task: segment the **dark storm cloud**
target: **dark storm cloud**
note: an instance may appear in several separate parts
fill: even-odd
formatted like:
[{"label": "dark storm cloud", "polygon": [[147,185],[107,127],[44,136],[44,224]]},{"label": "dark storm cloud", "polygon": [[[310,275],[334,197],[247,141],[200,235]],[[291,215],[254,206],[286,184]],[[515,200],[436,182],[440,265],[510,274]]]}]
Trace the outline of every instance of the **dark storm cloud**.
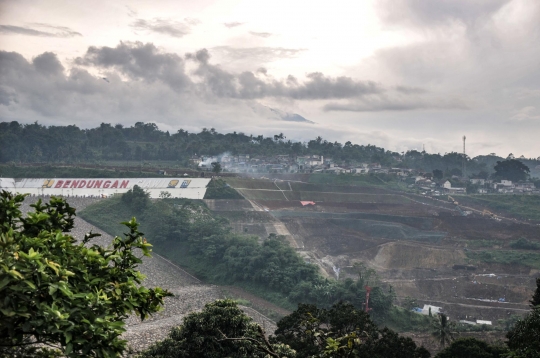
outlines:
[{"label": "dark storm cloud", "polygon": [[[0,51],[0,118],[16,118],[21,121],[32,122],[36,120],[44,121],[50,124],[63,124],[94,125],[100,121],[113,121],[122,122],[145,121],[155,118],[176,118],[180,115],[189,116],[193,108],[197,106],[197,100],[184,91],[179,91],[179,84],[174,79],[178,77],[178,67],[183,61],[178,58],[168,64],[169,59],[152,56],[153,49],[147,50],[146,62],[142,59],[143,55],[135,53],[119,54],[112,49],[106,56],[90,49],[87,58],[78,60],[90,66],[93,73],[104,71],[109,82],[102,81],[102,75],[97,76],[80,67],[73,67],[67,70],[63,68],[54,54],[46,52],[30,61],[17,53]],[[130,78],[120,77],[117,72],[121,73]]]},{"label": "dark storm cloud", "polygon": [[97,90],[96,85],[97,79],[90,75],[79,70],[72,70],[66,75],[64,69],[55,54],[48,52],[42,54],[29,61],[19,54],[14,52],[0,51],[0,82],[3,86],[2,96],[2,103],[6,104],[5,94],[8,93],[8,103],[15,106],[23,111],[31,110],[44,116],[55,116],[70,103],[70,99],[79,95],[93,95]]},{"label": "dark storm cloud", "polygon": [[140,79],[152,82],[153,81],[159,80],[167,84],[177,91],[185,88],[190,85],[190,80],[186,75],[184,69],[184,60],[179,56],[172,53],[165,53],[159,50],[151,43],[144,44],[140,42],[130,43],[121,42],[116,48],[106,47],[90,47],[84,56],[75,59],[75,64],[85,66],[92,66],[104,69],[114,69],[118,71],[122,74],[128,76],[132,79]]},{"label": "dark storm cloud", "polygon": [[240,26],[246,23],[238,22],[226,22],[228,23],[224,23],[223,25],[228,28],[232,28]]},{"label": "dark storm cloud", "polygon": [[64,70],[64,68],[60,62],[55,54],[51,52],[46,52],[40,55],[39,55],[32,60],[33,64],[36,70],[41,73],[47,75],[56,75],[61,74]]},{"label": "dark storm cloud", "polygon": [[17,102],[16,95],[12,90],[2,87],[0,87],[0,105],[8,106],[13,102]]},{"label": "dark storm cloud", "polygon": [[[122,42],[115,47],[89,47],[84,55],[75,59],[71,68],[64,68],[54,53],[46,52],[29,61],[16,52],[0,52],[0,105],[18,113],[38,113],[41,117],[54,118],[68,118],[72,115],[88,118],[95,118],[92,113],[101,118],[132,118],[166,113],[172,119],[187,108],[195,108],[192,113],[203,113],[209,105],[222,106],[232,113],[254,103],[256,99],[273,98],[307,101],[320,100],[348,100],[350,104],[330,103],[324,109],[328,111],[362,111],[407,110],[422,108],[449,108],[448,104],[436,101],[428,105],[420,89],[405,87],[386,87],[376,82],[359,80],[344,76],[333,77],[317,72],[298,78],[291,75],[282,79],[275,79],[264,67],[256,71],[232,72],[212,63],[210,52],[205,49],[186,55],[185,59],[174,53],[168,53],[151,44]],[[185,61],[190,61],[196,66],[192,73],[186,74]],[[108,81],[103,81],[101,77],[107,77]]]},{"label": "dark storm cloud", "polygon": [[184,22],[180,22],[164,19],[156,18],[152,20],[139,19],[135,20],[130,26],[136,30],[147,31],[162,34],[168,35],[172,37],[177,37],[179,38],[189,34],[191,31],[191,27],[198,24],[200,22],[195,19],[185,19]]},{"label": "dark storm cloud", "polygon": [[289,77],[285,82],[276,80],[264,81],[255,76],[253,72],[246,71],[239,74],[230,73],[215,65],[209,63],[210,56],[208,50],[204,49],[186,57],[198,61],[199,67],[195,72],[202,80],[203,89],[221,97],[227,97],[247,99],[270,97],[283,97],[304,100],[351,98],[384,91],[381,85],[370,81],[358,81],[346,76],[329,77],[319,72],[308,74],[305,82],[293,81]]},{"label": "dark storm cloud", "polygon": [[[44,24],[34,24],[34,28],[30,27],[25,27],[9,25],[0,25],[0,33],[7,34],[15,34],[32,36],[43,37],[53,37],[66,38],[78,36],[83,36],[78,32],[74,31],[66,27],[48,25]],[[47,28],[52,30],[55,32],[37,30],[35,27]]]},{"label": "dark storm cloud", "polygon": [[254,36],[266,38],[271,36],[273,35],[272,33],[264,32],[256,32],[250,31],[249,33]]}]

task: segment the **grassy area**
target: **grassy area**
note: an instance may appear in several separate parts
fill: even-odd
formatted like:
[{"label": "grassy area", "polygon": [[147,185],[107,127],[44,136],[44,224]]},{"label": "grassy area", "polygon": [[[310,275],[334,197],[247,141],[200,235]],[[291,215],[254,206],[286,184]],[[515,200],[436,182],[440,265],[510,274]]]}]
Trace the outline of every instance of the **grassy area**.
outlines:
[{"label": "grassy area", "polygon": [[495,246],[499,246],[503,245],[503,242],[495,240],[492,240],[481,239],[477,240],[471,240],[467,241],[467,247],[470,248],[474,249],[481,248],[491,248]]},{"label": "grassy area", "polygon": [[540,195],[474,195],[472,196],[463,196],[455,197],[457,201],[464,205],[479,206],[493,212],[502,214],[506,213],[519,218],[540,221]]},{"label": "grassy area", "polygon": [[227,184],[224,180],[220,179],[212,179],[208,185],[207,190],[205,194],[204,199],[244,199],[237,191]]},{"label": "grassy area", "polygon": [[73,167],[51,166],[22,167],[11,165],[0,165],[0,176],[11,178],[52,178],[56,177],[73,178],[132,178],[136,177],[140,178],[151,177],[159,177],[163,176],[156,173],[138,172],[133,172],[118,170],[92,169]]},{"label": "grassy area", "polygon": [[272,221],[273,217],[268,212],[258,211],[219,211],[219,215],[231,221],[241,221],[245,222],[254,223]]},{"label": "grassy area", "polygon": [[[125,226],[119,223],[129,220],[131,218],[129,210],[121,203],[120,197],[114,197],[105,200],[101,200],[97,205],[90,205],[82,211],[77,213],[80,217],[113,236],[118,235],[126,231]],[[142,225],[141,229],[144,233],[144,228]]]},{"label": "grassy area", "polygon": [[322,184],[353,185],[362,186],[394,186],[396,181],[395,177],[388,175],[380,174],[382,175],[364,175],[342,174],[338,175],[332,174],[312,174],[309,178],[309,183]]},{"label": "grassy area", "polygon": [[412,202],[404,196],[393,194],[369,193],[339,192],[298,191],[292,191],[284,190],[283,192],[276,189],[260,189],[245,190],[239,189],[246,198],[253,200],[276,200],[281,201],[285,200],[292,201],[298,201],[302,200],[320,202],[346,202],[369,203],[407,204]]},{"label": "grassy area", "polygon": [[279,190],[277,186],[273,182],[269,180],[259,179],[251,179],[239,178],[230,177],[222,179],[234,188],[257,189],[262,189]]},{"label": "grassy area", "polygon": [[524,252],[509,250],[489,250],[491,251],[473,252],[466,252],[467,257],[472,260],[489,263],[522,265],[537,269],[540,269],[540,253],[530,252]]}]

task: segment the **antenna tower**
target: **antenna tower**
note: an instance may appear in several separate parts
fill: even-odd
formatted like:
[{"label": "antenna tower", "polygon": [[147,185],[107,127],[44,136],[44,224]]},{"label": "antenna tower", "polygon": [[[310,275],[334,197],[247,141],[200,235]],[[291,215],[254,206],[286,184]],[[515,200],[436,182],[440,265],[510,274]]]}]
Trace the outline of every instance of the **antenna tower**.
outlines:
[{"label": "antenna tower", "polygon": [[466,142],[466,137],[464,134],[463,139],[463,155],[462,170],[462,174],[463,178],[466,178]]}]

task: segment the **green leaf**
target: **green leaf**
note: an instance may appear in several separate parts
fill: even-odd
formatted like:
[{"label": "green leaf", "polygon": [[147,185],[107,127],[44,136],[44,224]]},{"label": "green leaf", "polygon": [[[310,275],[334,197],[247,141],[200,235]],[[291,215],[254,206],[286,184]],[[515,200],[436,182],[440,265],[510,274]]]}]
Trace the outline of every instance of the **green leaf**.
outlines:
[{"label": "green leaf", "polygon": [[31,288],[35,290],[36,288],[35,284],[31,282],[28,280],[24,280],[25,283]]},{"label": "green leaf", "polygon": [[25,279],[24,278],[19,272],[14,269],[10,270],[7,272],[10,273],[13,277],[17,277],[21,279]]},{"label": "green leaf", "polygon": [[0,282],[0,290],[4,287],[11,281],[9,277],[5,276]]},{"label": "green leaf", "polygon": [[73,345],[71,342],[66,345],[65,354],[68,355],[72,353],[73,349]]},{"label": "green leaf", "polygon": [[66,343],[69,343],[72,339],[72,333],[70,332],[65,332],[64,335],[66,339]]}]

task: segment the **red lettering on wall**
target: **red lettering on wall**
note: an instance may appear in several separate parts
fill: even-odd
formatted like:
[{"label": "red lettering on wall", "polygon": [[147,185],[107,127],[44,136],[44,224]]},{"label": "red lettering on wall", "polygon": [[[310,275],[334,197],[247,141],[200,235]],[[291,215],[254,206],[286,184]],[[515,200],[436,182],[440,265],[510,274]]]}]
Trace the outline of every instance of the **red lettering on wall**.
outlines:
[{"label": "red lettering on wall", "polygon": [[79,183],[78,188],[83,188],[85,187],[87,183],[86,180],[81,180]]},{"label": "red lettering on wall", "polygon": [[73,180],[71,185],[70,188],[77,188],[79,181],[77,180]]},{"label": "red lettering on wall", "polygon": [[71,183],[71,180],[66,180],[62,188],[68,188],[70,183]]},{"label": "red lettering on wall", "polygon": [[93,188],[95,183],[95,180],[89,180],[88,185],[87,183],[87,188]]},{"label": "red lettering on wall", "polygon": [[120,188],[127,188],[128,183],[129,185],[129,180],[123,180],[121,184],[120,183]]},{"label": "red lettering on wall", "polygon": [[118,180],[114,181],[114,182],[111,187],[112,188],[118,188]]},{"label": "red lettering on wall", "polygon": [[109,188],[110,186],[111,181],[107,180],[106,182],[105,180],[103,187],[105,188]]},{"label": "red lettering on wall", "polygon": [[61,188],[63,183],[63,180],[58,180],[55,186],[55,188]]},{"label": "red lettering on wall", "polygon": [[93,188],[100,188],[103,181],[101,180],[95,180],[95,182]]}]

